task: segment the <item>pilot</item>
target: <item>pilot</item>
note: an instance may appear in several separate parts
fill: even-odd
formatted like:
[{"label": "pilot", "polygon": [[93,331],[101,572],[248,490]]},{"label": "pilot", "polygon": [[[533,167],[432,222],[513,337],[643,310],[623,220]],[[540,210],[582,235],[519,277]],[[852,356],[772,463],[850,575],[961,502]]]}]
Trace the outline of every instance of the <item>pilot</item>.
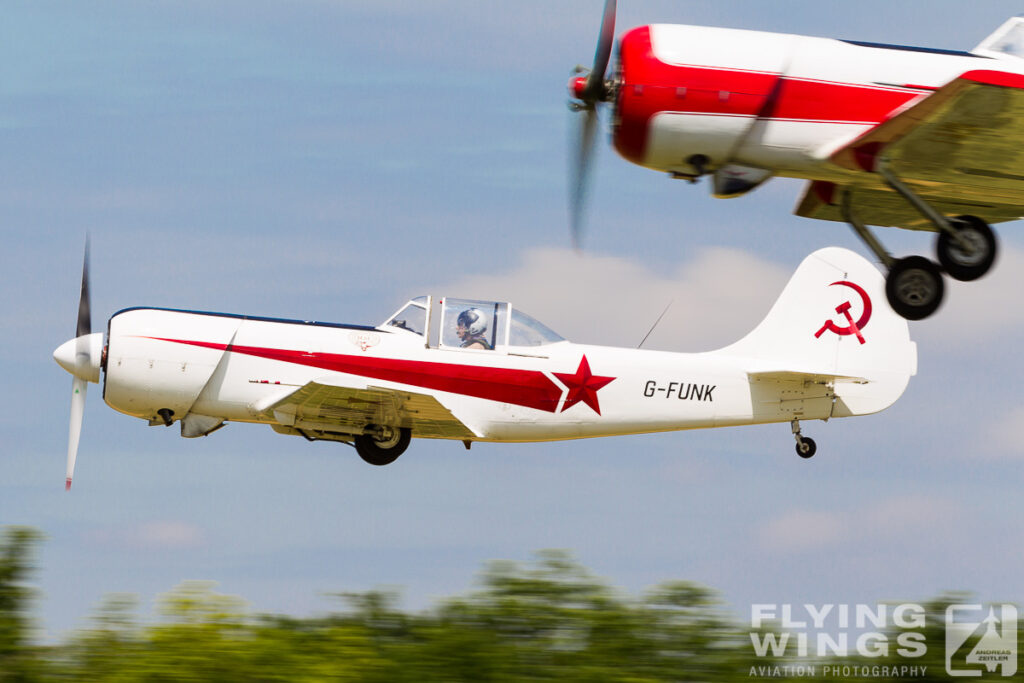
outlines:
[{"label": "pilot", "polygon": [[457,318],[456,334],[462,340],[461,348],[490,350],[494,349],[484,336],[487,328],[487,320],[483,312],[476,308],[470,308],[461,312]]}]

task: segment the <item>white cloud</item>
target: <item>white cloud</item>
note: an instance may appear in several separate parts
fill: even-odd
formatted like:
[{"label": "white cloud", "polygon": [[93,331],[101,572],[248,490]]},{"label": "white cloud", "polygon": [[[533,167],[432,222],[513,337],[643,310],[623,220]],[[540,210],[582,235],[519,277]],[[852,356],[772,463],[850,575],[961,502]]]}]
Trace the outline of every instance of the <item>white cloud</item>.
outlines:
[{"label": "white cloud", "polygon": [[543,248],[526,250],[518,267],[509,272],[486,275],[471,275],[443,286],[438,293],[485,299],[506,300],[574,341],[636,347],[669,302],[671,306],[644,347],[687,352],[707,350],[733,342],[754,328],[766,314],[789,277],[788,269],[736,248],[704,248],[670,272],[659,272],[634,259],[609,255],[579,254],[569,249]]},{"label": "white cloud", "polygon": [[769,521],[762,526],[759,533],[759,540],[765,548],[783,552],[797,551],[814,549],[834,544],[842,539],[844,524],[840,515],[822,510],[801,510],[787,512]]},{"label": "white cloud", "polygon": [[802,509],[790,510],[762,524],[757,531],[758,542],[765,548],[782,553],[815,550],[837,545],[870,541],[891,540],[902,541],[936,527],[936,523],[947,526],[956,519],[958,507],[949,501],[917,494],[880,500],[863,507],[837,511]]},{"label": "white cloud", "polygon": [[[633,258],[575,252],[569,249],[543,248],[525,250],[518,267],[508,272],[487,275],[471,274],[443,286],[438,293],[487,299],[507,300],[574,341],[629,346],[638,344],[670,300],[672,305],[644,347],[682,351],[710,350],[737,340],[759,323],[791,274],[790,269],[738,248],[711,247],[702,249],[670,271],[660,272]],[[1024,336],[1024,308],[1013,298],[1024,289],[1024,249],[1004,244],[999,261],[991,273],[977,282],[962,283],[947,279],[946,302],[936,316],[912,325],[912,336],[925,347],[949,353],[975,348],[977,341]]]}]

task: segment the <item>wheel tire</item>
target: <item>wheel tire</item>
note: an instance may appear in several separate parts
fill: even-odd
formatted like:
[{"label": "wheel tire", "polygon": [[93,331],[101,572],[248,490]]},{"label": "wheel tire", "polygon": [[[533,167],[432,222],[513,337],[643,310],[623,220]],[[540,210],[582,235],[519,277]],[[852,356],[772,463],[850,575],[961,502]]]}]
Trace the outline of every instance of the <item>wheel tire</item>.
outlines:
[{"label": "wheel tire", "polygon": [[889,304],[896,313],[907,320],[921,320],[933,314],[941,305],[944,293],[944,283],[938,266],[923,256],[910,256],[896,261],[892,266],[886,278],[886,294]]},{"label": "wheel tire", "polygon": [[360,457],[369,464],[377,466],[387,465],[395,461],[407,448],[411,440],[411,430],[407,428],[399,428],[392,439],[383,442],[378,440],[371,435],[362,435],[355,437],[355,447]]},{"label": "wheel tire", "polygon": [[947,233],[940,231],[936,243],[936,251],[939,263],[950,277],[960,281],[971,281],[979,278],[989,271],[995,260],[997,249],[997,244],[994,232],[986,222],[974,216],[960,216],[950,221],[960,235],[964,237],[976,250],[969,255],[963,251],[955,238]]},{"label": "wheel tire", "polygon": [[796,443],[796,452],[801,458],[808,459],[815,455],[816,451],[816,443],[812,438],[806,437],[802,437],[802,443]]}]

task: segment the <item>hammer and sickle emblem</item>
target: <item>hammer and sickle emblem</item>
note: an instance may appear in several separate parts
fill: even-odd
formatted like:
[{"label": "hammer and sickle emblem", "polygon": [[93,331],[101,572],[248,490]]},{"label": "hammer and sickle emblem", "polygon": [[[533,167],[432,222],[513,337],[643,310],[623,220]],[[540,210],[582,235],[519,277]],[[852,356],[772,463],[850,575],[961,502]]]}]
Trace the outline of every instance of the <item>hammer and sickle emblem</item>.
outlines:
[{"label": "hammer and sickle emblem", "polygon": [[839,327],[830,319],[825,321],[824,325],[816,332],[815,337],[819,338],[827,330],[840,336],[855,335],[861,345],[867,342],[860,331],[867,325],[872,313],[872,306],[870,298],[862,287],[852,282],[846,281],[835,281],[829,286],[842,285],[852,289],[859,294],[863,303],[863,312],[859,319],[855,322],[850,312],[852,305],[849,300],[836,307],[836,312],[845,316],[849,324],[844,327]]}]

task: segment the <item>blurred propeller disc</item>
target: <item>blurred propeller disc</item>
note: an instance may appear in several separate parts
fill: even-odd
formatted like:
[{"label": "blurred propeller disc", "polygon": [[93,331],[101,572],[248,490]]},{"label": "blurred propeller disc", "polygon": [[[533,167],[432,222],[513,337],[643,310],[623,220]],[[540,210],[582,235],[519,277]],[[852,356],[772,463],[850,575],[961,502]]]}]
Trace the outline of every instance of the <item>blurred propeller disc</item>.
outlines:
[{"label": "blurred propeller disc", "polygon": [[575,127],[570,156],[570,227],[573,247],[578,250],[582,248],[583,215],[586,205],[586,197],[589,185],[589,176],[592,157],[595,151],[595,138],[599,123],[599,119],[596,108],[590,108],[583,111],[583,118]]},{"label": "blurred propeller disc", "polygon": [[569,83],[570,98],[569,106],[572,111],[582,114],[583,120],[576,126],[571,139],[569,178],[570,220],[571,239],[574,247],[580,249],[582,245],[583,219],[589,176],[599,121],[596,106],[611,99],[613,92],[606,79],[606,74],[613,46],[616,5],[616,0],[606,0],[604,8],[599,38],[595,51],[593,66],[588,72],[583,67],[577,66]]}]

